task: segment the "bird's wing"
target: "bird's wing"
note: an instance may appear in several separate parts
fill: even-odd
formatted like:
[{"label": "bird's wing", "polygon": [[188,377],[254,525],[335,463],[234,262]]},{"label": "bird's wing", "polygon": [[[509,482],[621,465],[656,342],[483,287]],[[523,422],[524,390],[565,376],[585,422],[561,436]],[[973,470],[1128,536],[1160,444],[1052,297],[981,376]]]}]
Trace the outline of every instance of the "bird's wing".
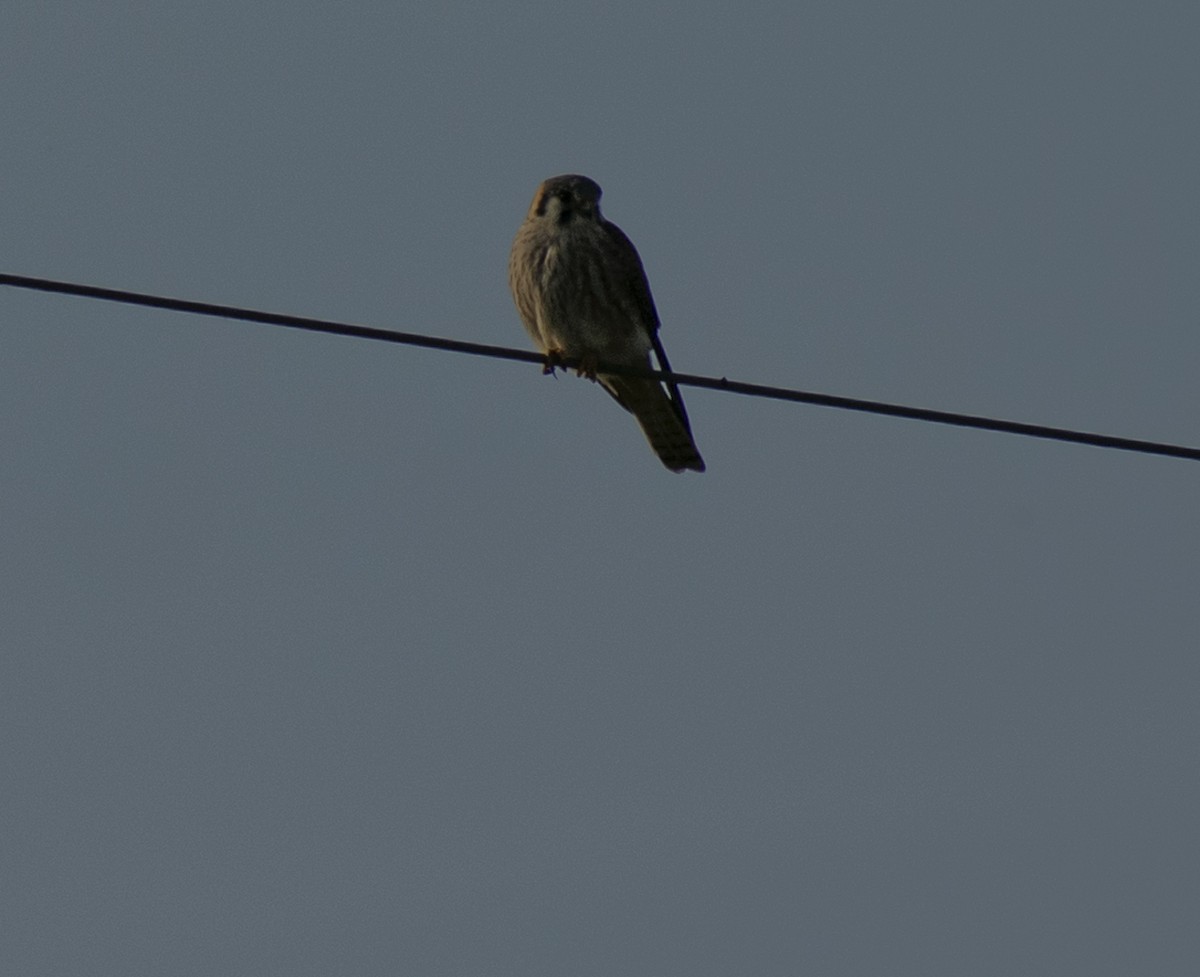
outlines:
[{"label": "bird's wing", "polygon": [[[608,237],[613,260],[617,262],[629,286],[628,292],[634,307],[627,312],[648,331],[660,370],[668,373],[672,371],[659,337],[660,322],[645,271],[635,246],[618,226],[605,220],[603,226]],[[690,424],[677,384],[667,380],[666,385],[671,401],[685,427],[690,434]]]},{"label": "bird's wing", "polygon": [[633,244],[620,228],[611,222],[605,220],[602,225],[609,242],[609,257],[618,270],[628,288],[620,290],[620,294],[628,296],[631,307],[625,311],[652,337],[658,332],[660,322],[647,278],[640,257]]}]

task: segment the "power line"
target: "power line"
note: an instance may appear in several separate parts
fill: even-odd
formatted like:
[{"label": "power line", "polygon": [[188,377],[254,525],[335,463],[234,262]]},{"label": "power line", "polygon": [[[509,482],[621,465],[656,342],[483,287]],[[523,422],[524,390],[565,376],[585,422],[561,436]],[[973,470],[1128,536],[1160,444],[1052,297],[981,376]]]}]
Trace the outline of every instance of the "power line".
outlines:
[{"label": "power line", "polygon": [[[1106,435],[1061,428],[763,385],[720,378],[600,363],[599,371],[624,375],[653,377],[676,384],[758,397],[834,408],[1099,447],[1200,461],[1200,448]],[[503,359],[548,365],[546,356],[533,351],[395,331],[326,320],[273,313],[93,286],[0,273],[1,285],[229,319]],[[554,364],[566,368],[578,368],[578,361],[564,357]]]}]

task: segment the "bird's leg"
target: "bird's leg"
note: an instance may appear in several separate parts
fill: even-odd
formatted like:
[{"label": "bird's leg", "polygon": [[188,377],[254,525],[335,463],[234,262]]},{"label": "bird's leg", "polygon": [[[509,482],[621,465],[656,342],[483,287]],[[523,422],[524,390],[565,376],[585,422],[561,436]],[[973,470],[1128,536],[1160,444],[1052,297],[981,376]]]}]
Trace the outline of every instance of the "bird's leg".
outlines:
[{"label": "bird's leg", "polygon": [[543,375],[549,375],[554,376],[556,369],[562,368],[563,351],[557,348],[551,348],[545,351],[545,360],[542,371]]},{"label": "bird's leg", "polygon": [[585,377],[595,382],[597,379],[597,367],[599,363],[599,357],[594,353],[588,353],[580,354],[578,360],[579,364],[576,371],[577,377]]}]

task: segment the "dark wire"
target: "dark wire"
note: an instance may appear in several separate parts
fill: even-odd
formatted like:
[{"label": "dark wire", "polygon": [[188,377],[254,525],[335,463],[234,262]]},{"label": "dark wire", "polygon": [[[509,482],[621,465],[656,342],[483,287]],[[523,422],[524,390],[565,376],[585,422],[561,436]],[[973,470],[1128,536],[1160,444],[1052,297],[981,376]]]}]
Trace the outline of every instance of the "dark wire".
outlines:
[{"label": "dark wire", "polygon": [[[655,377],[670,385],[690,386],[758,397],[814,405],[1093,446],[1200,461],[1200,448],[1182,446],[949,412],[762,385],[705,376],[600,363],[598,371],[623,375]],[[57,293],[196,314],[463,353],[547,365],[546,356],[532,351],[394,331],[331,321],[151,295],[120,290],[0,273],[0,285]],[[555,365],[574,369],[580,364],[572,358],[560,358]]]}]

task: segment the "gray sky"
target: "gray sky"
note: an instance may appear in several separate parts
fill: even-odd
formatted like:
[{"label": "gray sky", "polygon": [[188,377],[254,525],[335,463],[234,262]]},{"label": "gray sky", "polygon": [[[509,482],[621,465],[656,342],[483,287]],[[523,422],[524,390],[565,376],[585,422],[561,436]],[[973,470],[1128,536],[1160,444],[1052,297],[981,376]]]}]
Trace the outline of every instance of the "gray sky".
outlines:
[{"label": "gray sky", "polygon": [[[686,396],[708,473],[673,477],[655,460],[633,422],[593,385],[522,365],[0,289],[1,587],[0,972],[16,974],[821,975],[1196,974],[1198,965],[1200,464],[692,391]],[[495,343],[527,345],[504,282],[508,245],[539,180],[564,171],[590,174],[645,261],[677,370],[1200,445],[1200,76],[1195,3],[764,3],[671,5],[641,1],[604,4],[8,4],[0,37],[0,270]]]}]

